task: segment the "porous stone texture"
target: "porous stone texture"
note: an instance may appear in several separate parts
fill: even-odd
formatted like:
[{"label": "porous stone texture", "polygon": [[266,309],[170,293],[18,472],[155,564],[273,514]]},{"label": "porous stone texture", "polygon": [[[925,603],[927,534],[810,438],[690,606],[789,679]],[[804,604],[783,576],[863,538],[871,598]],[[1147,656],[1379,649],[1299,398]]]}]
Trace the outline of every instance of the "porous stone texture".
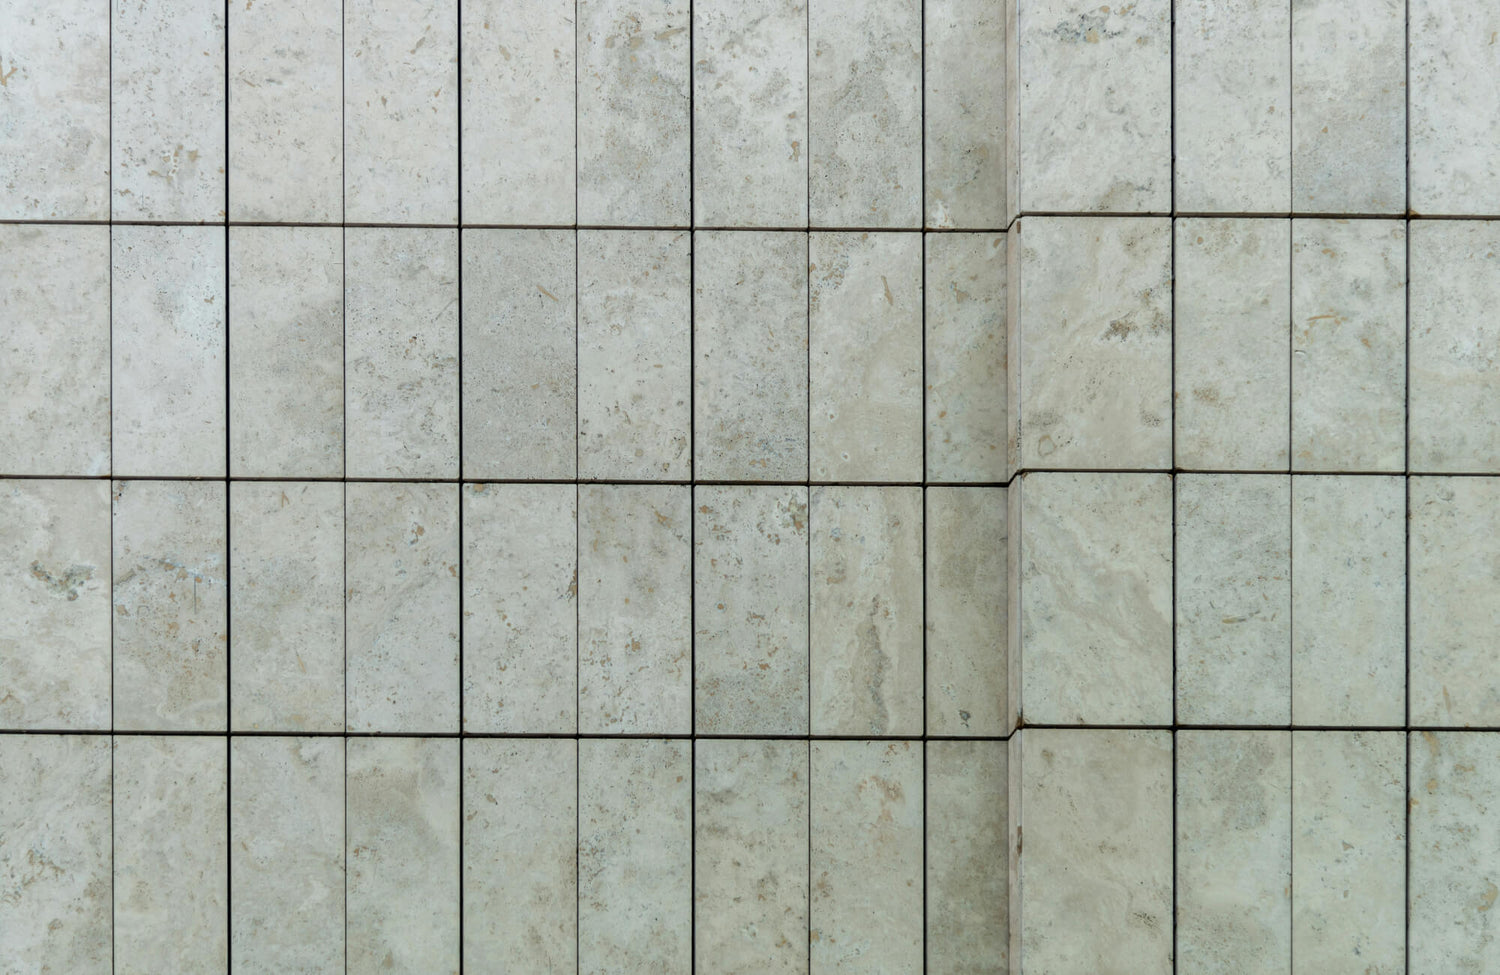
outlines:
[{"label": "porous stone texture", "polygon": [[924,0],[923,27],[925,39],[923,88],[925,227],[1001,229],[1007,221],[1006,86],[1007,21],[1004,6],[980,0]]},{"label": "porous stone texture", "polygon": [[964,234],[927,234],[924,298],[925,476],[929,481],[998,482],[1007,477],[1007,402],[1008,392],[1007,241],[1004,233]]},{"label": "porous stone texture", "polygon": [[1417,214],[1496,214],[1500,183],[1500,88],[1491,83],[1497,70],[1496,38],[1500,28],[1500,10],[1483,0],[1410,0],[1408,8],[1409,150],[1409,208]]},{"label": "porous stone texture", "polygon": [[1009,839],[1007,743],[996,741],[932,741],[925,745],[925,873],[927,918],[925,970],[933,975],[1007,975],[1009,971],[1009,935],[1008,872],[994,867],[1008,862]]},{"label": "porous stone texture", "polygon": [[925,493],[926,714],[928,735],[1005,735],[1010,729],[1016,706],[1008,701],[1008,547],[1007,489],[1003,488],[964,488],[930,488]]}]

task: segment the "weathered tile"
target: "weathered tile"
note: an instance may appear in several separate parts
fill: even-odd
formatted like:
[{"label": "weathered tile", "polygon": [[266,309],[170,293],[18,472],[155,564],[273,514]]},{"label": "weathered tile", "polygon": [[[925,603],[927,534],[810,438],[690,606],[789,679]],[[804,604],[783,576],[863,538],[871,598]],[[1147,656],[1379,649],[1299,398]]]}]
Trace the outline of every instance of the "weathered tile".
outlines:
[{"label": "weathered tile", "polygon": [[[1409,370],[1408,469],[1425,472],[1500,472],[1500,423],[1494,420],[1494,404],[1500,397],[1500,374],[1493,351],[1500,342],[1500,326],[1492,313],[1500,293],[1500,223],[1439,221],[1410,223]],[[1453,422],[1454,417],[1465,417],[1467,422]]]},{"label": "weathered tile", "polygon": [[692,605],[692,497],[687,486],[623,485],[586,485],[579,488],[578,546],[580,583],[578,597],[578,729],[587,734],[635,733],[682,734],[692,731]]},{"label": "weathered tile", "polygon": [[1345,213],[1402,213],[1406,204],[1406,4],[1400,0],[1314,0],[1291,5],[1292,127],[1292,206],[1294,211]]},{"label": "weathered tile", "polygon": [[1026,475],[1021,485],[1021,563],[1019,567],[1022,688],[1020,706],[1029,724],[1168,724],[1172,721],[1172,484],[1166,474],[1039,473]]},{"label": "weathered tile", "polygon": [[1494,214],[1500,189],[1500,88],[1497,84],[1496,39],[1500,32],[1500,9],[1484,0],[1409,0],[1408,12],[1409,209],[1420,214]]},{"label": "weathered tile", "polygon": [[1500,603],[1494,596],[1500,584],[1500,479],[1421,477],[1409,481],[1409,723],[1415,726],[1493,726],[1500,722],[1500,671],[1493,649],[1493,637],[1500,625]]},{"label": "weathered tile", "polygon": [[578,221],[584,224],[682,226],[690,221],[690,4],[685,0],[578,0]]},{"label": "weathered tile", "polygon": [[1192,218],[1176,221],[1174,338],[1176,465],[1181,468],[1232,470],[1287,470],[1289,447],[1291,316],[1290,222],[1282,219]]},{"label": "weathered tile", "polygon": [[1005,735],[1010,729],[1009,719],[1015,707],[1008,702],[1007,491],[1005,487],[979,488],[931,488],[925,492],[926,692],[927,733],[931,735]]},{"label": "weathered tile", "polygon": [[109,483],[104,481],[19,479],[0,481],[0,649],[0,728],[109,729],[111,719],[111,537]]},{"label": "weathered tile", "polygon": [[569,484],[468,484],[463,487],[464,548],[464,584],[463,731],[572,733],[578,730],[578,589],[577,486]]},{"label": "weathered tile", "polygon": [[240,737],[230,738],[230,949],[233,975],[281,975],[290,971],[331,975],[346,969],[346,922],[345,823],[346,812],[345,743],[344,738]]},{"label": "weathered tile", "polygon": [[1304,975],[1352,975],[1405,972],[1406,905],[1405,736],[1398,732],[1294,732],[1292,746],[1292,971]]},{"label": "weathered tile", "polygon": [[576,213],[576,44],[573,0],[533,0],[524,4],[505,0],[460,0],[462,31],[459,41],[461,64],[462,215],[466,223],[527,224],[572,224]]},{"label": "weathered tile", "polygon": [[453,484],[347,483],[346,490],[346,556],[347,724],[349,731],[425,733],[459,731],[460,660],[459,525],[458,486]]},{"label": "weathered tile", "polygon": [[1282,0],[1175,0],[1174,37],[1174,140],[1175,208],[1187,211],[1287,211],[1290,207],[1292,150],[1291,5]]},{"label": "weathered tile", "polygon": [[924,48],[925,226],[940,228],[1000,228],[1006,226],[1006,18],[1003,6],[982,0],[924,0]]},{"label": "weathered tile", "polygon": [[344,294],[342,230],[338,228],[236,227],[230,231],[230,448],[232,472],[235,476],[304,477],[341,477],[344,472]]},{"label": "weathered tile", "polygon": [[1170,223],[1167,219],[1031,218],[1019,236],[1019,318],[1011,321],[1019,333],[1018,375],[1020,410],[1019,466],[1030,468],[1169,468],[1172,459],[1172,361]]},{"label": "weathered tile", "polygon": [[808,474],[808,237],[799,233],[699,232],[694,239],[695,284],[693,381],[695,385],[694,476],[709,479],[802,480]]},{"label": "weathered tile", "polygon": [[809,742],[802,741],[701,739],[695,743],[694,879],[696,972],[807,973],[809,945],[809,796],[808,792]]},{"label": "weathered tile", "polygon": [[111,27],[111,216],[115,219],[202,221],[223,220],[226,213],[226,138],[225,9],[216,5],[172,3],[168,0],[112,0]]},{"label": "weathered tile", "polygon": [[1167,211],[1171,204],[1171,0],[1145,0],[1105,10],[1093,0],[1037,0],[1019,4],[1016,38],[1020,82],[1016,87],[1019,135],[1016,151],[1020,190],[1014,205],[1021,211],[1095,211],[1118,212]]},{"label": "weathered tile", "polygon": [[110,12],[108,0],[62,0],[39,6],[10,6],[0,16],[0,35],[6,38],[4,58],[0,62],[0,116],[6,120],[3,132],[3,166],[0,170],[0,219],[45,219],[104,220],[109,218],[110,146]]},{"label": "weathered tile", "polygon": [[418,7],[400,0],[353,0],[344,4],[344,162],[345,220],[360,222],[452,222],[457,219],[458,193],[458,0],[429,0]]},{"label": "weathered tile", "polygon": [[252,4],[228,4],[229,68],[229,190],[231,219],[318,222],[337,222],[343,219],[344,132],[343,127],[343,5],[341,0],[258,0]]},{"label": "weathered tile", "polygon": [[808,136],[808,0],[698,0],[693,9],[693,211],[695,226],[796,226],[808,222],[809,185]]},{"label": "weathered tile", "polygon": [[694,677],[696,692],[695,731],[700,734],[806,734],[808,729],[808,596],[808,489],[800,486],[701,486],[694,490],[695,528],[694,574],[695,636]]},{"label": "weathered tile", "polygon": [[575,739],[469,739],[463,742],[463,824],[464,970],[537,972],[577,970],[578,754]]},{"label": "weathered tile", "polygon": [[686,231],[581,231],[578,240],[578,475],[585,478],[684,479],[691,473],[691,278],[692,238]]},{"label": "weathered tile", "polygon": [[858,4],[839,0],[808,0],[809,169],[810,223],[828,227],[920,227],[923,207],[922,90],[922,0],[870,0]]},{"label": "weathered tile", "polygon": [[810,875],[812,883],[809,911],[810,969],[811,973],[917,971],[923,967],[923,914],[924,804],[921,742],[906,741],[819,741],[810,744]]},{"label": "weathered tile", "polygon": [[112,394],[113,473],[126,476],[221,476],[225,475],[226,384],[226,263],[224,229],[203,227],[120,226],[111,228],[112,248]]},{"label": "weathered tile", "polygon": [[12,972],[65,972],[80,975],[108,975],[112,972],[111,819],[110,740],[107,736],[0,735],[0,781],[7,783],[0,795],[0,880],[6,895],[0,898],[0,955]]},{"label": "weathered tile", "polygon": [[927,911],[925,971],[933,975],[1009,975],[1009,916],[1007,854],[1009,821],[1008,816],[1007,743],[996,741],[930,741],[926,743],[925,792],[925,884]]},{"label": "weathered tile", "polygon": [[459,469],[459,387],[458,236],[455,230],[351,228],[345,230],[345,412],[348,476],[355,477],[457,477]]},{"label": "weathered tile", "polygon": [[1405,573],[1406,487],[1402,477],[1364,476],[1299,476],[1292,480],[1292,717],[1300,725],[1400,726],[1405,721]]},{"label": "weathered tile", "polygon": [[1292,464],[1293,470],[1402,471],[1405,461],[1406,353],[1406,230],[1402,221],[1293,220],[1292,271]]},{"label": "weathered tile", "polygon": [[592,739],[579,741],[579,972],[592,974],[690,971],[692,935],[692,745],[686,741]]},{"label": "weathered tile", "polygon": [[1172,827],[1172,739],[1168,731],[1129,730],[1032,729],[1020,733],[1008,766],[1014,786],[1010,808],[1019,847],[1011,896],[1011,965],[1030,973],[1096,972],[1141,975],[1165,975],[1173,970]]},{"label": "weathered tile", "polygon": [[1177,970],[1185,975],[1231,971],[1286,973],[1291,969],[1292,815],[1291,736],[1285,731],[1214,731],[1182,731],[1176,735],[1176,836]]},{"label": "weathered tile", "polygon": [[226,483],[207,481],[115,481],[113,504],[113,720],[115,729],[221,731],[226,728],[228,622],[227,618]]},{"label": "weathered tile", "polygon": [[345,573],[344,486],[338,483],[234,481],[230,487],[230,706],[232,731],[342,732],[345,718]]},{"label": "weathered tile", "polygon": [[460,820],[460,744],[458,739],[406,738],[393,739],[359,738],[347,741],[347,966],[349,973],[421,973],[427,975],[459,972]]},{"label": "weathered tile", "polygon": [[925,315],[926,477],[929,481],[999,482],[1006,479],[1007,376],[1007,242],[1004,234],[952,234],[926,235]]},{"label": "weathered tile", "polygon": [[108,227],[0,225],[0,263],[8,272],[0,286],[0,319],[8,324],[0,343],[0,474],[100,475],[110,473],[110,232]]},{"label": "weathered tile", "polygon": [[573,478],[576,472],[577,376],[578,334],[576,323],[576,246],[573,232],[556,230],[467,230],[462,237],[462,348],[463,477],[470,478]]},{"label": "weathered tile", "polygon": [[810,615],[811,731],[816,734],[920,736],[923,732],[923,499],[920,487],[814,487],[810,499]]},{"label": "weathered tile", "polygon": [[114,971],[123,975],[155,975],[162,972],[225,972],[228,960],[228,758],[226,737],[121,736],[114,739],[113,771]]}]

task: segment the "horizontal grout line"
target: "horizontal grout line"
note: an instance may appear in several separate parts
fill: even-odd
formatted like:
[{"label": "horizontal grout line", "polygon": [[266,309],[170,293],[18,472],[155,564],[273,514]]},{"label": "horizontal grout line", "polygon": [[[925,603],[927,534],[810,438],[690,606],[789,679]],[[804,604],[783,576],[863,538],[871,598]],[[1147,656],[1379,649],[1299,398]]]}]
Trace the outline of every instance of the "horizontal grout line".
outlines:
[{"label": "horizontal grout line", "polygon": [[1217,218],[1230,219],[1306,219],[1368,221],[1500,221],[1500,214],[1421,214],[1413,212],[1362,213],[1311,211],[1179,211],[1141,211],[1119,212],[1097,211],[1026,211],[1017,215],[1017,221],[1026,217],[1089,218],[1156,218],[1189,219]]},{"label": "horizontal grout line", "polygon": [[1009,481],[845,481],[821,480],[740,480],[622,479],[598,478],[559,479],[351,477],[257,476],[91,475],[0,474],[0,480],[137,481],[285,483],[507,484],[690,486],[794,486],[817,487],[981,487],[997,488],[1008,486]]},{"label": "horizontal grout line", "polygon": [[1312,724],[1196,723],[1183,722],[1160,724],[1064,724],[1027,722],[1016,730],[1096,730],[1119,731],[1264,731],[1368,733],[1387,732],[1411,733],[1468,731],[1477,732],[1500,732],[1500,727],[1431,726],[1405,725],[1334,725]]},{"label": "horizontal grout line", "polygon": [[1017,470],[1016,475],[1068,473],[1153,474],[1173,476],[1180,475],[1308,476],[1398,477],[1500,477],[1500,472],[1401,471],[1397,470],[1299,470],[1200,469],[1196,468],[1025,468]]},{"label": "horizontal grout line", "polygon": [[364,739],[368,738],[505,740],[510,739],[571,740],[668,740],[689,741],[712,740],[745,741],[877,741],[904,742],[949,741],[963,742],[971,741],[1004,742],[1011,736],[890,735],[813,734],[809,735],[763,734],[656,733],[650,732],[616,733],[478,732],[345,732],[284,730],[266,731],[133,730],[81,729],[0,729],[0,737],[29,735],[56,736],[253,738],[275,737]]}]

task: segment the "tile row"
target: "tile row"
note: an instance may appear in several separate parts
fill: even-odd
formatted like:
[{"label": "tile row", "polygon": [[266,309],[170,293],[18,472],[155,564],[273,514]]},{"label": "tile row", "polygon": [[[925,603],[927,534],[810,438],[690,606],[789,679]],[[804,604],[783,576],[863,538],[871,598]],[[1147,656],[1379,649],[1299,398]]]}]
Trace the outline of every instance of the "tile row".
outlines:
[{"label": "tile row", "polygon": [[463,971],[836,972],[876,959],[893,971],[999,972],[1005,952],[1006,875],[989,867],[1005,861],[1006,742],[524,739],[499,740],[0,735],[0,769],[10,786],[0,798],[0,872],[21,882],[0,904],[0,955],[31,970],[79,973],[455,973]]},{"label": "tile row", "polygon": [[993,483],[1005,478],[1005,235],[519,230],[435,229],[0,225],[0,263],[15,270],[0,289],[0,312],[11,324],[0,346],[0,474],[306,478],[752,480]]}]

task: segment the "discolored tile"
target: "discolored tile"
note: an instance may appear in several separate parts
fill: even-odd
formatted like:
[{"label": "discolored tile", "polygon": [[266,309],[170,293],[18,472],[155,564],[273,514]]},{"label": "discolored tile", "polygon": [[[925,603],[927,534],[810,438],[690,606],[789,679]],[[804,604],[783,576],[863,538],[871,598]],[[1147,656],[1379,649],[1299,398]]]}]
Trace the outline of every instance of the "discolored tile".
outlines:
[{"label": "discolored tile", "polygon": [[1004,234],[953,234],[927,234],[924,296],[925,458],[928,481],[999,482],[1008,476],[1006,446],[1009,385],[1008,348],[1007,240]]},{"label": "discolored tile", "polygon": [[924,0],[924,83],[925,227],[998,229],[1007,223],[1006,68],[1006,17],[1003,5],[979,0]]},{"label": "discolored tile", "polygon": [[1017,703],[1009,700],[1009,535],[1007,488],[929,488],[925,493],[925,648],[926,715],[928,735],[1004,735],[1010,730]]}]

